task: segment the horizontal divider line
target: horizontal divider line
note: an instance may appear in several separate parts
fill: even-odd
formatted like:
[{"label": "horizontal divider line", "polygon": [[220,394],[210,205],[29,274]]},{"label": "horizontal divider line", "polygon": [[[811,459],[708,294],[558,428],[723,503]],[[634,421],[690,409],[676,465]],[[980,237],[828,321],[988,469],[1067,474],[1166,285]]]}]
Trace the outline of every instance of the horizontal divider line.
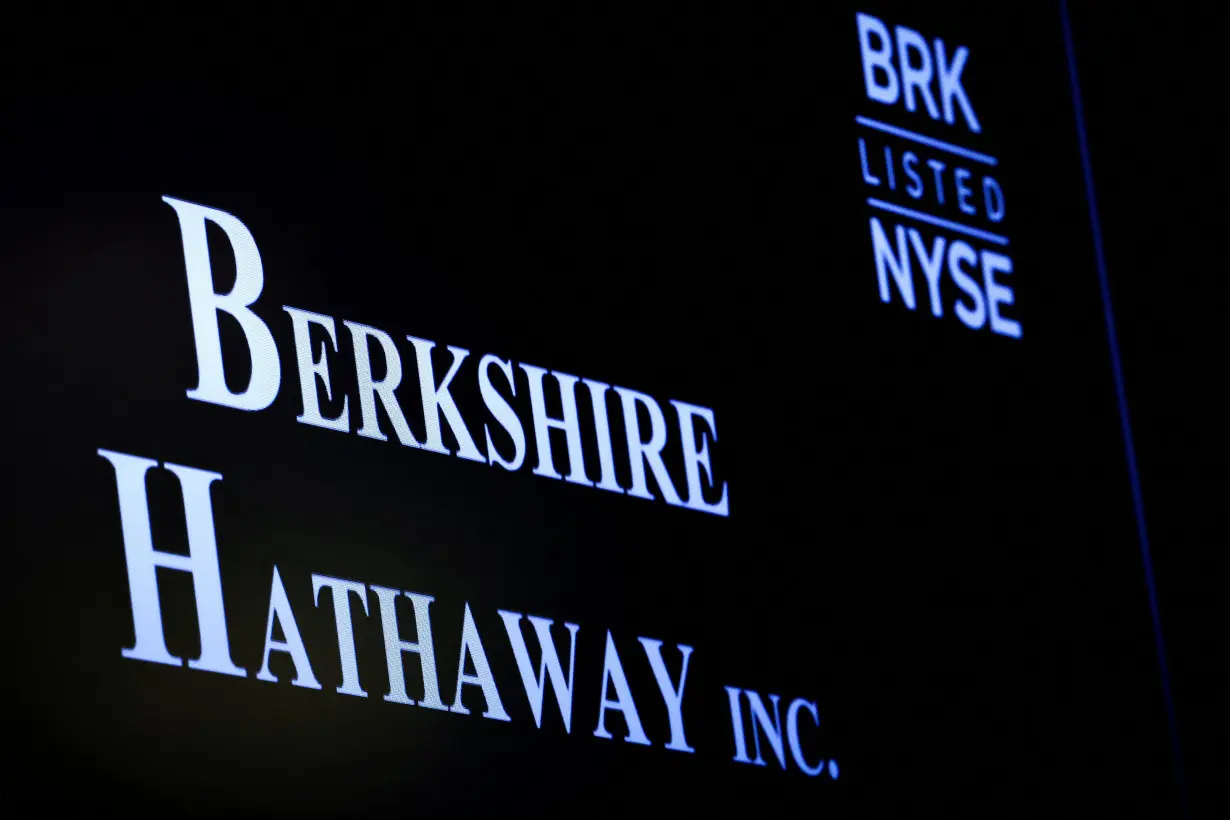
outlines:
[{"label": "horizontal divider line", "polygon": [[995,157],[950,143],[931,138],[924,135],[884,123],[862,116],[855,116],[855,122],[863,126],[948,152],[992,166],[998,165],[998,161]]},{"label": "horizontal divider line", "polygon": [[891,204],[875,198],[868,198],[866,203],[872,207],[937,226],[946,228],[966,235],[1004,246],[1008,245],[1009,241],[1007,237],[967,226],[962,224],[930,215],[919,211]]}]

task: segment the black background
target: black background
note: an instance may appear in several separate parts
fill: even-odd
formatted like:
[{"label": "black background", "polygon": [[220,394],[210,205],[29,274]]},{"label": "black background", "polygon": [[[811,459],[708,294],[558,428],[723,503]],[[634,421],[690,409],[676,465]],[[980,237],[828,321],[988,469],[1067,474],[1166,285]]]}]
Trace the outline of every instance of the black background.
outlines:
[{"label": "black background", "polygon": [[[774,11],[454,17],[428,15],[117,17],[10,32],[5,62],[3,269],[10,284],[13,573],[8,794],[32,813],[185,811],[366,813],[827,813],[834,816],[1178,816],[1180,808],[1114,398],[1057,9],[1046,3],[990,11],[873,3],[860,9],[972,49],[965,81],[985,131],[964,144],[999,156],[1023,340],[1016,342],[878,300],[852,117],[866,113],[946,138],[944,126],[867,109],[851,6],[807,15]],[[1213,812],[1214,744],[1225,711],[1217,685],[1218,508],[1225,440],[1218,410],[1218,156],[1210,80],[1213,21],[1130,9],[1111,17],[1081,5],[1074,11],[1100,199],[1195,814]],[[484,352],[715,408],[715,471],[731,488],[727,520],[553,481],[516,473],[303,425],[286,304],[336,317],[341,353],[330,360],[336,390],[354,384],[344,319],[471,350],[454,392],[480,448],[484,418],[472,367]],[[113,475],[98,447],[222,472],[213,496],[233,657],[253,675],[259,667],[272,565],[278,565],[323,690],[271,684],[122,660],[133,639]],[[256,236],[267,279],[258,307],[282,355],[283,388],[271,409],[251,414],[186,399],[197,379],[178,225],[162,194],[233,212]],[[311,602],[311,572],[431,594],[441,694],[452,702],[462,609],[470,603],[512,723],[482,720],[473,690],[468,717],[388,704],[379,619],[355,614],[364,700],[341,696],[331,604]],[[807,748],[841,763],[840,780],[733,764],[726,684],[818,701],[823,727]],[[548,699],[543,727],[535,730],[496,609],[580,623],[571,737]],[[693,756],[663,750],[667,722],[636,635],[695,646],[684,709]],[[594,737],[605,629],[618,643],[653,748]],[[171,653],[196,657],[190,581],[159,574]],[[184,548],[178,489],[165,473],[150,480],[155,545]],[[412,349],[404,342],[402,408],[421,439]],[[229,380],[246,384],[239,329],[223,324]],[[234,269],[220,232],[209,234],[219,289]],[[529,427],[524,376],[514,404]]]}]

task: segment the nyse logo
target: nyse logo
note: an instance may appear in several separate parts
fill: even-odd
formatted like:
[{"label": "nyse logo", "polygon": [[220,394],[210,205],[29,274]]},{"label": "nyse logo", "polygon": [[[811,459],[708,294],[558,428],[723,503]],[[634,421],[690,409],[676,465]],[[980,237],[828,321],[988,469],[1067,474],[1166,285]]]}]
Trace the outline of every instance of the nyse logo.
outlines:
[{"label": "nyse logo", "polygon": [[943,140],[916,130],[917,117],[896,122],[879,119],[875,108],[854,118],[862,130],[857,139],[857,154],[868,207],[874,210],[869,225],[878,294],[884,305],[898,302],[912,312],[925,303],[934,319],[953,317],[965,327],[1019,340],[1023,323],[1013,314],[1016,301],[1013,257],[1006,251],[1011,241],[1004,228],[1008,202],[998,176],[999,158],[955,141],[971,139],[983,130],[962,80],[971,54],[964,44],[952,51],[941,36],[929,40],[914,29],[900,25],[892,26],[873,16],[859,12],[855,17],[866,99],[889,109],[879,108],[887,118],[900,111],[899,102],[911,116],[924,110],[931,120],[955,127],[959,119],[966,130]]}]

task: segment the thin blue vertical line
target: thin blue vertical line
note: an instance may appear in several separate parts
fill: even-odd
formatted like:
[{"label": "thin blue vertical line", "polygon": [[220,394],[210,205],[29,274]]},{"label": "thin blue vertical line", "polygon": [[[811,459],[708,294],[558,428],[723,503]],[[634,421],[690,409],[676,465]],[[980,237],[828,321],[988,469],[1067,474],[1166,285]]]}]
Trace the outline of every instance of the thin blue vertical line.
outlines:
[{"label": "thin blue vertical line", "polygon": [[1190,817],[1176,714],[1163,636],[1156,584],[1147,530],[1138,468],[1129,415],[1120,353],[1110,294],[1108,277],[1084,117],[1084,108],[1079,82],[1067,0],[1059,0],[1068,66],[1090,223],[1115,387],[1139,542],[1169,730],[1176,779],[1184,818]]}]

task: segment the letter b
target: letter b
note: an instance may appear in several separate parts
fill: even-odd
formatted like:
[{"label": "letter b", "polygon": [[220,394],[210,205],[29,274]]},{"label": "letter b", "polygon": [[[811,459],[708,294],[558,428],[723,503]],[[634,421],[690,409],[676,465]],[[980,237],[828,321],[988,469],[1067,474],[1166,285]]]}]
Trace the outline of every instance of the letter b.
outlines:
[{"label": "letter b", "polygon": [[[163,201],[175,208],[181,229],[199,374],[198,386],[186,392],[189,398],[244,410],[263,410],[275,400],[280,386],[280,364],[275,343],[267,326],[250,308],[263,289],[263,269],[259,253],[251,233],[236,217],[222,211],[164,196]],[[248,386],[242,393],[232,393],[225,382],[217,311],[226,312],[237,320],[244,334],[251,359],[251,374]],[[235,285],[228,294],[217,294],[214,289],[206,231],[206,220],[218,225],[225,233],[233,251],[236,270]]]},{"label": "letter b", "polygon": [[167,463],[165,467],[177,476],[182,489],[189,548],[189,555],[158,551],[153,548],[145,477],[150,468],[158,465],[152,460],[100,449],[98,454],[110,461],[115,469],[136,642],[132,649],[122,649],[122,657],[176,666],[182,665],[183,659],[170,654],[165,643],[158,591],[156,569],[161,567],[189,572],[193,579],[201,647],[201,657],[188,663],[190,668],[237,676],[247,676],[246,670],[236,666],[231,659],[225,619],[210,495],[210,484],[222,478],[221,474]]},{"label": "letter b", "polygon": [[[900,94],[900,85],[896,71],[893,65],[893,45],[887,28],[883,22],[877,18],[863,13],[857,13],[858,36],[867,96],[872,100],[889,105],[896,104]],[[880,83],[877,76],[877,68],[884,75],[885,81]],[[872,34],[878,42],[878,47],[872,46]]]}]

